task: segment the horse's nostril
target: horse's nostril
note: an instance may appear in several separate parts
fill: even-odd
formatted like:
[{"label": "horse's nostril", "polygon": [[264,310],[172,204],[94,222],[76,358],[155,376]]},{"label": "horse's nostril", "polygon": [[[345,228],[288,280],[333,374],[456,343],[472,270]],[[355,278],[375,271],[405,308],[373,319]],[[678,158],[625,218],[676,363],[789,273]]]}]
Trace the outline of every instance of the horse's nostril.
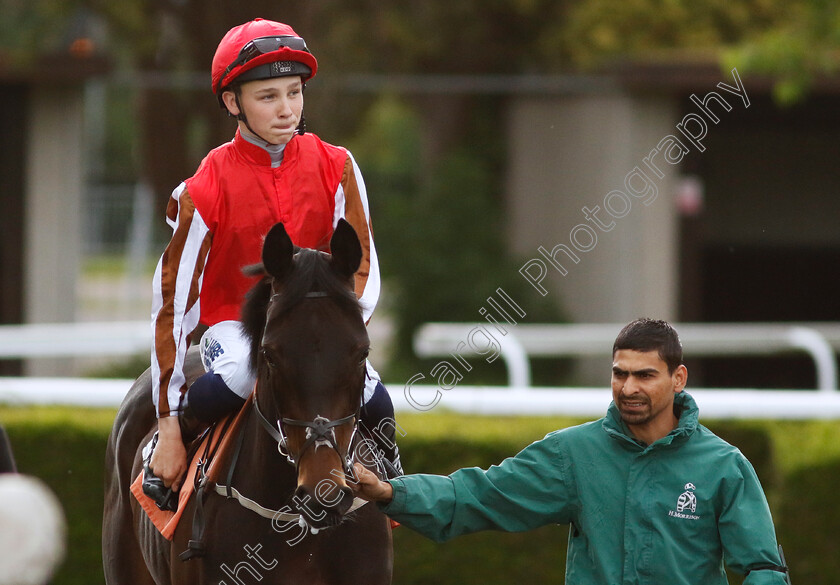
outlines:
[{"label": "horse's nostril", "polygon": [[320,522],[328,515],[341,516],[347,513],[353,504],[354,498],[352,490],[348,487],[336,487],[332,492],[320,498],[308,488],[302,485],[297,488],[292,499],[296,510],[312,521]]},{"label": "horse's nostril", "polygon": [[351,488],[345,487],[341,489],[341,499],[336,507],[341,514],[345,514],[349,509],[351,507],[354,500],[355,499]]},{"label": "horse's nostril", "polygon": [[343,499],[348,499],[348,498],[352,501],[353,497],[354,498],[352,489],[348,487],[343,487],[345,488],[342,488]]},{"label": "horse's nostril", "polygon": [[316,502],[316,501],[309,489],[305,486],[301,485],[296,490],[292,499],[296,507],[303,508]]},{"label": "horse's nostril", "polygon": [[293,506],[309,524],[319,524],[325,521],[328,515],[324,508],[313,496],[306,486],[299,486],[296,490],[292,498]]}]

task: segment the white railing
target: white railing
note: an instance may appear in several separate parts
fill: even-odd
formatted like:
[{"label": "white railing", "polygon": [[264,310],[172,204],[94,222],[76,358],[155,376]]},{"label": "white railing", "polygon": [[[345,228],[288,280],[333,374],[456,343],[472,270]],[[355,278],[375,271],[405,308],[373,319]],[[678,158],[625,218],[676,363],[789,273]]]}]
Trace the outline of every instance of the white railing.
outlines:
[{"label": "white railing", "polygon": [[[118,356],[149,354],[152,340],[150,321],[123,321],[119,322],[90,322],[8,325],[0,325],[0,359],[58,358],[79,357]],[[0,377],[0,402],[7,404],[24,405],[34,404],[38,405],[55,404],[60,405],[94,407],[117,407],[121,402],[134,380],[52,377]]]},{"label": "white railing", "polygon": [[[486,327],[500,344],[500,357],[508,363],[510,376],[517,378],[507,387],[478,387],[459,384],[447,391],[425,379],[425,385],[394,382],[386,383],[398,412],[418,412],[417,404],[436,404],[435,408],[465,413],[495,415],[562,415],[596,417],[603,415],[610,401],[609,388],[539,388],[530,386],[529,356],[565,355],[570,356],[608,356],[620,325],[532,325],[506,326],[507,335],[502,336],[489,324],[449,324],[428,324],[419,330],[415,342],[419,354],[429,357],[446,356],[456,353],[488,356],[488,347],[470,348],[468,336],[475,327]],[[817,369],[820,391],[729,389],[690,390],[706,418],[840,419],[840,394],[837,390],[834,351],[840,350],[840,323],[811,323],[807,324],[677,325],[687,355],[769,355],[786,351],[802,351],[811,356]],[[152,336],[148,321],[112,323],[85,323],[0,326],[0,359],[147,354]],[[52,404],[117,407],[133,381],[69,378],[22,378],[0,377],[0,404]]]},{"label": "white railing", "polygon": [[[482,387],[459,385],[447,390],[431,385],[405,385],[385,383],[398,412],[425,412],[450,411],[468,414],[495,416],[573,416],[597,418],[604,415],[612,398],[609,386],[593,388],[547,387],[512,388],[508,387]],[[803,390],[729,389],[693,389],[686,389],[697,400],[702,418],[768,419],[791,420],[840,419],[840,392],[823,392]],[[418,404],[434,406],[418,408]]]},{"label": "white railing", "polygon": [[[447,391],[428,385],[416,385],[406,388],[400,382],[386,382],[397,412],[418,413],[417,404],[432,404],[440,392],[440,399],[429,412],[451,411],[467,414],[498,416],[573,416],[597,418],[605,413],[612,397],[608,388],[506,388],[459,385]],[[723,389],[688,390],[697,401],[704,418],[775,419],[840,419],[840,394],[810,391]],[[0,377],[0,404],[21,405],[54,405],[117,408],[134,380],[120,379],[40,378],[22,378]],[[411,391],[411,401],[407,400],[406,391]]]},{"label": "white railing", "polygon": [[[497,353],[504,361],[508,370],[509,386],[523,388],[531,387],[529,356],[607,356],[611,354],[613,341],[623,324],[522,324],[515,326],[505,325],[505,336],[490,323],[428,323],[419,328],[414,338],[414,349],[419,357],[441,357],[454,355],[465,355],[491,357]],[[687,357],[722,356],[765,356],[794,351],[806,353],[814,362],[818,389],[824,392],[834,392],[838,390],[835,350],[840,350],[840,324],[832,323],[789,324],[779,323],[750,323],[742,324],[715,324],[676,324]],[[485,333],[475,334],[479,328],[493,336],[491,341]]]}]

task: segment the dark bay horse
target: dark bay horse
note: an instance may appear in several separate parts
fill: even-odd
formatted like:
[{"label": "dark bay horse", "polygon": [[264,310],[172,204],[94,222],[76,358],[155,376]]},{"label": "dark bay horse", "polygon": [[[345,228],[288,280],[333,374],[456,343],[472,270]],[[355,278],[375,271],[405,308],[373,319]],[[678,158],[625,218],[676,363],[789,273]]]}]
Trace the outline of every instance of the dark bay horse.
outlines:
[{"label": "dark bay horse", "polygon": [[[353,276],[361,261],[361,246],[351,226],[341,219],[330,242],[332,255],[307,249],[296,249],[280,223],[266,236],[259,272],[265,276],[251,291],[243,307],[243,326],[252,339],[252,362],[258,378],[254,395],[243,408],[240,447],[224,464],[226,484],[254,504],[249,510],[226,489],[208,490],[199,507],[193,494],[171,542],[162,537],[127,488],[141,471],[141,450],[156,427],[148,371],[135,382],[117,414],[106,452],[106,489],[103,528],[103,562],[108,585],[283,583],[293,585],[376,585],[390,583],[393,561],[390,523],[373,503],[357,507],[345,476],[360,438],[356,432],[369,342],[353,287]],[[182,562],[179,558],[194,538],[193,520],[196,507],[202,508],[201,555]],[[189,382],[204,372],[198,357],[191,351],[184,366]]]}]

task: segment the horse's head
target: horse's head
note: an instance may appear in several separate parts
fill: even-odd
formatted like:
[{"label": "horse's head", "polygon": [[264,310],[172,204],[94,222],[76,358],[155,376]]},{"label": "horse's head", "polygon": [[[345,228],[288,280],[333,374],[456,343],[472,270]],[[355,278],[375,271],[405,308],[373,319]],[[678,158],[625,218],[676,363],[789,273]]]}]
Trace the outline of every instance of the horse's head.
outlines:
[{"label": "horse's head", "polygon": [[360,264],[362,255],[360,243],[352,227],[342,219],[336,228],[330,243],[332,255],[309,249],[298,249],[293,245],[282,224],[275,225],[266,237],[262,254],[265,278],[251,293],[243,311],[244,326],[252,338],[252,363],[257,373],[257,409],[280,431],[289,459],[297,467],[297,489],[292,501],[311,526],[318,528],[337,524],[352,505],[353,496],[345,480],[352,440],[356,427],[365,379],[369,340],[359,304],[353,290],[353,276]]}]

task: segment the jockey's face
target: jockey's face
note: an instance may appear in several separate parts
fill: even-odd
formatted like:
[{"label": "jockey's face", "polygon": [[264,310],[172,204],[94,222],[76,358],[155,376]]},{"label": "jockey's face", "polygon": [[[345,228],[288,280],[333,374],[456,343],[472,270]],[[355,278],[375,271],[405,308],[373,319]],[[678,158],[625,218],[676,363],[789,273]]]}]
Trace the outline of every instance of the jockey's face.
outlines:
[{"label": "jockey's face", "polygon": [[[303,108],[302,82],[300,76],[292,76],[250,81],[242,84],[239,99],[239,106],[237,106],[234,93],[230,91],[223,93],[223,99],[229,111],[234,115],[238,115],[241,108],[254,132],[271,144],[286,144],[291,140],[300,121]],[[240,120],[239,124],[241,133],[250,133],[244,122]]]}]

